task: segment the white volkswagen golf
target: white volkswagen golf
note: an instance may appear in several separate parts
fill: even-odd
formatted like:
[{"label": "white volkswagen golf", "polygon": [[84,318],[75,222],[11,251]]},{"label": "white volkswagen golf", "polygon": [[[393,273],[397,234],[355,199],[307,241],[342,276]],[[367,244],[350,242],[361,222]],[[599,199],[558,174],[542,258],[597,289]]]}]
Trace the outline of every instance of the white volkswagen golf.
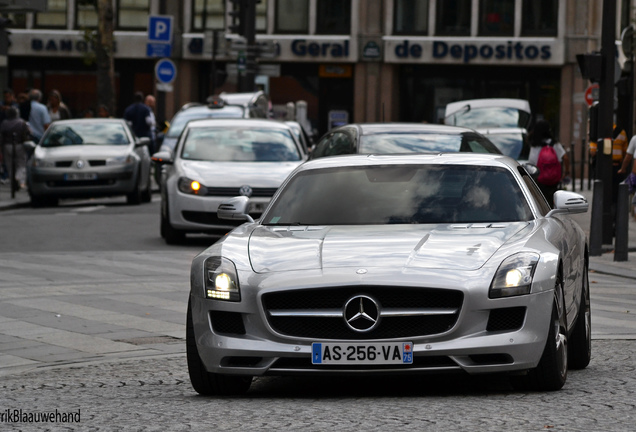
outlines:
[{"label": "white volkswagen golf", "polygon": [[160,152],[153,155],[153,162],[163,165],[161,183],[161,236],[170,244],[181,242],[187,233],[216,233],[230,230],[241,223],[219,219],[216,214],[219,204],[230,197],[242,195],[249,198],[249,211],[257,217],[264,209],[288,174],[307,159],[306,153],[290,127],[284,123],[271,120],[257,119],[206,119],[189,122],[180,136],[174,152]]}]

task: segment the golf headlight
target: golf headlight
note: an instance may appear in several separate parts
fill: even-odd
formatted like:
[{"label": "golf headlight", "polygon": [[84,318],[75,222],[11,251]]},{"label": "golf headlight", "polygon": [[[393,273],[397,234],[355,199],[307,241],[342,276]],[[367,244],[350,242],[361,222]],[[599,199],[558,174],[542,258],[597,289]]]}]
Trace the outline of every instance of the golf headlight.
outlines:
[{"label": "golf headlight", "polygon": [[181,177],[178,182],[178,190],[183,193],[187,194],[200,195],[205,195],[206,191],[207,191],[205,187],[199,182],[195,180],[190,179],[186,177]]},{"label": "golf headlight", "polygon": [[529,294],[533,277],[539,258],[539,254],[529,253],[520,253],[511,256],[504,260],[498,269],[492,282],[489,292],[489,298],[497,298],[515,296]]},{"label": "golf headlight", "polygon": [[238,279],[235,266],[230,260],[220,257],[210,257],[204,261],[205,292],[206,298],[231,301],[240,301],[240,293]]}]

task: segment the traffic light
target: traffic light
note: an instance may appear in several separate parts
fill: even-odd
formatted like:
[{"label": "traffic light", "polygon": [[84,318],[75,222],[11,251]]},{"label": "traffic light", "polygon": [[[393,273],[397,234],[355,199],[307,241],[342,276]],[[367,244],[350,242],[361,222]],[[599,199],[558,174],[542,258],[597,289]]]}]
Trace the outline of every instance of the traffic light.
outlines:
[{"label": "traffic light", "polygon": [[580,71],[583,77],[594,83],[599,83],[602,77],[603,63],[603,58],[601,52],[591,52],[593,53],[580,54],[576,55],[577,61],[579,65]]},{"label": "traffic light", "polygon": [[245,16],[247,8],[247,0],[229,0],[232,4],[232,10],[228,13],[232,19],[232,24],[228,28],[231,32],[244,36],[246,32],[246,27]]}]

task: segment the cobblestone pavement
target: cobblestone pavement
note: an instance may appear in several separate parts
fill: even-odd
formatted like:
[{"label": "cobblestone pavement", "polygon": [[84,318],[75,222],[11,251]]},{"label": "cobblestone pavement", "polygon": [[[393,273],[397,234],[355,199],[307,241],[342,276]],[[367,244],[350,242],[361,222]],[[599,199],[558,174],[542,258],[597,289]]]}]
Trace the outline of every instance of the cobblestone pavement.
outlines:
[{"label": "cobblestone pavement", "polygon": [[76,367],[50,368],[2,378],[0,386],[1,401],[0,414],[21,409],[23,414],[52,411],[79,413],[79,423],[32,424],[28,423],[1,423],[0,429],[31,431],[54,430],[82,430],[91,431],[114,430],[180,431],[197,430],[305,430],[312,431],[337,430],[526,431],[633,431],[636,424],[635,396],[636,382],[636,341],[594,341],[592,362],[586,370],[570,372],[566,386],[561,391],[548,393],[519,393],[512,391],[502,377],[426,376],[417,378],[365,379],[345,378],[258,378],[246,396],[238,398],[208,398],[199,396],[191,389],[186,371],[185,356],[181,354],[139,361],[100,363]]}]

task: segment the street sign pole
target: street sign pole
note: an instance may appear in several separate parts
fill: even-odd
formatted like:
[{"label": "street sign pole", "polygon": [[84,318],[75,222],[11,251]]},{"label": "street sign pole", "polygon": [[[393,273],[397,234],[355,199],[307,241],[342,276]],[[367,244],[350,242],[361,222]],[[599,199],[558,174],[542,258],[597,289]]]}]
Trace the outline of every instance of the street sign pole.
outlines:
[{"label": "street sign pole", "polygon": [[614,103],[615,49],[616,0],[603,0],[602,32],[601,37],[601,52],[603,61],[599,95],[597,160],[596,164],[597,178],[603,181],[603,191],[602,234],[603,244],[611,244],[613,240],[613,229],[612,210],[613,198],[612,191],[613,185],[612,158]]}]

